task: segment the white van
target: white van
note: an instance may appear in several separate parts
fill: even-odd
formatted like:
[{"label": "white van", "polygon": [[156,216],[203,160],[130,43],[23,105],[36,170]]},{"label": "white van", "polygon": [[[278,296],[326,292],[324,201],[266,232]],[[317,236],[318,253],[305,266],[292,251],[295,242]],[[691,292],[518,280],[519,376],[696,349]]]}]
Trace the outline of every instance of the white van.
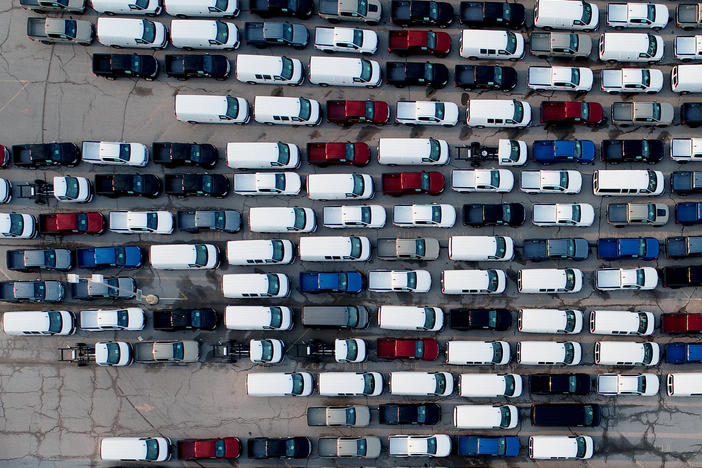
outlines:
[{"label": "white van", "polygon": [[300,163],[300,152],[298,146],[292,143],[276,142],[231,142],[227,144],[227,164],[230,168],[242,170],[247,169],[273,169],[278,170],[298,168]]},{"label": "white van", "polygon": [[466,122],[469,127],[483,128],[487,127],[494,128],[508,128],[527,127],[531,121],[532,113],[530,104],[525,101],[502,99],[472,99],[468,101],[466,109]]},{"label": "white van", "polygon": [[664,189],[664,177],[662,171],[644,170],[595,170],[593,176],[593,194],[599,196],[656,196],[661,194]]},{"label": "white van", "polygon": [[379,164],[386,165],[444,165],[448,163],[450,159],[449,146],[445,140],[439,140],[432,138],[380,138],[377,148],[377,159]]},{"label": "white van", "polygon": [[594,451],[594,440],[589,436],[577,436],[573,435],[569,436],[530,436],[528,444],[529,459],[590,459]]},{"label": "white van", "polygon": [[377,396],[382,394],[383,390],[383,375],[377,372],[320,372],[317,379],[319,392],[320,396]]},{"label": "white van", "polygon": [[76,329],[75,317],[70,311],[19,311],[17,312],[5,312],[3,315],[3,329],[6,334],[11,335],[39,336],[62,335],[70,335],[74,333]]},{"label": "white van", "polygon": [[382,85],[381,68],[379,62],[363,58],[330,57],[320,56],[312,56],[309,63],[308,78],[310,83],[322,86],[349,86],[373,88]]},{"label": "white van", "polygon": [[653,334],[655,327],[655,318],[652,312],[647,312],[603,310],[592,310],[589,318],[590,328],[590,332],[594,334],[617,335],[634,335],[645,336]]},{"label": "white van", "polygon": [[443,270],[441,276],[442,294],[499,294],[504,292],[506,288],[507,278],[504,270],[489,269],[485,270]]},{"label": "white van", "polygon": [[698,93],[702,92],[702,65],[698,64],[692,65],[673,65],[671,72],[671,87],[672,91],[682,94],[694,93]]},{"label": "white van", "polygon": [[203,269],[215,269],[219,264],[219,250],[215,245],[209,244],[167,244],[165,245],[154,245],[150,246],[150,257],[151,267],[155,269],[178,270]]},{"label": "white van", "polygon": [[517,343],[517,363],[527,365],[577,365],[581,362],[582,356],[582,347],[579,343],[571,341],[560,342],[550,341],[521,341]]},{"label": "white van", "polygon": [[226,95],[193,95],[179,94],[175,96],[175,116],[177,120],[184,121],[192,124],[205,123],[242,124],[248,123],[250,117],[249,104],[245,99]]},{"label": "white van", "polygon": [[689,372],[687,373],[671,373],[667,374],[666,383],[667,392],[668,396],[682,397],[689,396],[702,396],[702,373],[696,372]]},{"label": "white van", "polygon": [[362,236],[330,236],[318,237],[300,237],[299,242],[299,257],[301,261],[318,261],[322,262],[329,261],[366,261],[370,258],[371,252],[371,244],[369,238]]},{"label": "white van", "polygon": [[523,380],[521,376],[516,374],[493,374],[465,373],[459,375],[458,386],[458,390],[459,396],[466,398],[476,398],[483,397],[488,398],[517,397],[521,396],[523,389]]},{"label": "white van", "polygon": [[599,44],[599,59],[610,63],[623,62],[656,62],[661,60],[664,54],[665,45],[662,37],[657,35],[642,33],[604,33],[600,35]]},{"label": "white van", "polygon": [[449,258],[454,261],[511,261],[514,256],[514,242],[511,237],[503,236],[450,236],[448,246]]},{"label": "white van", "polygon": [[518,410],[516,406],[512,405],[456,405],[454,408],[454,418],[453,423],[455,428],[462,429],[511,429],[516,427],[518,423]]},{"label": "white van", "polygon": [[148,0],[144,1],[130,0],[89,0],[92,8],[99,13],[107,15],[121,14],[122,15],[134,15],[155,16],[161,13],[162,8],[160,0]]},{"label": "white van", "polygon": [[314,380],[312,374],[307,372],[270,372],[268,373],[249,373],[246,377],[246,391],[248,396],[261,397],[292,396],[307,396],[311,395],[314,387]]},{"label": "white van", "polygon": [[254,103],[254,118],[256,122],[271,125],[299,125],[314,126],[320,123],[321,119],[321,108],[318,101],[301,97],[260,96],[256,96]]},{"label": "white van", "polygon": [[283,240],[276,239],[272,240],[236,240],[227,242],[227,257],[229,265],[258,265],[289,264],[293,262],[294,258],[294,246],[290,240]]},{"label": "white van", "polygon": [[143,48],[160,49],[166,47],[168,40],[168,29],[161,23],[144,19],[116,18],[98,17],[96,37],[99,43],[103,45],[118,48]]},{"label": "white van", "polygon": [[521,34],[510,31],[496,30],[470,29],[464,29],[459,39],[459,55],[470,60],[484,59],[517,61],[523,56],[525,43],[524,38]]},{"label": "white van", "polygon": [[344,174],[309,174],[307,177],[307,197],[313,200],[348,200],[355,199],[359,200],[372,198],[374,194],[373,185],[373,181],[370,175],[366,174],[348,173]]},{"label": "white van", "polygon": [[394,396],[449,396],[453,393],[454,387],[454,378],[452,374],[448,372],[403,371],[401,372],[390,372],[389,382],[390,394]]},{"label": "white van", "polygon": [[234,330],[268,330],[285,331],[293,328],[292,310],[288,307],[282,306],[226,306],[224,316],[225,329]]},{"label": "white van", "polygon": [[534,26],[546,29],[587,30],[593,30],[597,29],[599,22],[599,10],[597,5],[585,1],[563,0],[537,0],[534,9]]},{"label": "white van", "polygon": [[285,274],[273,273],[259,274],[226,274],[222,276],[222,288],[224,297],[231,298],[242,298],[246,299],[257,298],[278,298],[287,297],[290,292],[290,283],[288,278]]},{"label": "white van", "polygon": [[172,454],[171,451],[172,444],[170,439],[162,437],[107,437],[102,439],[100,451],[102,460],[108,461],[166,461],[170,459]]},{"label": "white van", "polygon": [[601,365],[620,366],[635,366],[639,365],[650,366],[654,366],[658,364],[660,359],[660,347],[658,343],[648,342],[632,342],[610,341],[597,341],[595,344],[594,356],[595,364]]},{"label": "white van", "polygon": [[235,24],[216,20],[172,20],[171,25],[170,39],[173,46],[187,50],[200,49],[233,50],[237,49],[240,45],[238,28]]},{"label": "white van", "polygon": [[249,211],[248,224],[251,232],[270,233],[307,233],[316,231],[316,219],[314,211],[310,208],[292,207],[252,207]]},{"label": "white van", "polygon": [[581,291],[583,283],[583,274],[581,270],[577,269],[565,268],[567,269],[520,269],[518,272],[518,291],[525,294],[548,293],[576,293]]},{"label": "white van", "polygon": [[453,365],[504,365],[510,362],[510,346],[508,342],[504,341],[453,341],[447,341],[446,354],[446,364]]},{"label": "white van", "polygon": [[542,333],[565,334],[576,334],[582,332],[583,322],[583,312],[579,310],[567,309],[520,309],[518,313],[518,331],[525,333]]},{"label": "white van", "polygon": [[238,54],[236,60],[235,76],[238,81],[254,85],[257,84],[268,84],[297,86],[303,83],[304,77],[304,71],[302,63],[299,59],[282,56]]},{"label": "white van", "polygon": [[238,0],[163,0],[164,4],[164,8],[167,14],[173,16],[180,18],[191,17],[216,17],[233,18],[239,15],[240,12]]},{"label": "white van", "polygon": [[378,310],[378,325],[380,329],[401,330],[426,331],[436,332],[442,329],[444,322],[444,314],[442,308],[434,307],[400,306],[388,305],[381,305]]}]

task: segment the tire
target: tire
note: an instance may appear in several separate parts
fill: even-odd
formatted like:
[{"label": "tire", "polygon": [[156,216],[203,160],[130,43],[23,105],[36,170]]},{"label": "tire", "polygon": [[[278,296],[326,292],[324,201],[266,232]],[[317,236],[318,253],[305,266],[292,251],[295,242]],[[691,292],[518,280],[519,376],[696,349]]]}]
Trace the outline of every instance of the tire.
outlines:
[{"label": "tire", "polygon": [[182,14],[175,14],[176,18],[183,19],[187,18],[187,16]]},{"label": "tire", "polygon": [[198,122],[194,121],[188,121],[188,123],[193,124],[198,124]]},{"label": "tire", "polygon": [[253,81],[247,81],[247,84],[252,85],[256,85],[257,83]]},{"label": "tire", "polygon": [[113,12],[109,11],[105,11],[104,14],[108,16],[113,16],[116,14]]},{"label": "tire", "polygon": [[192,51],[194,49],[191,47],[183,47],[184,50],[188,51]]},{"label": "tire", "polygon": [[325,83],[319,83],[319,86],[324,87],[328,87],[329,85]]}]

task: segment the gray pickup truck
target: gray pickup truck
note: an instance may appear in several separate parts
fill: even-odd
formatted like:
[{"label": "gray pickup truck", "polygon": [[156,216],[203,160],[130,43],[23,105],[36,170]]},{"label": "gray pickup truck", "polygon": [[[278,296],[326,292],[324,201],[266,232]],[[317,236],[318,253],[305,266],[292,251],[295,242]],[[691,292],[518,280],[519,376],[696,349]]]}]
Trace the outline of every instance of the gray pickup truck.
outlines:
[{"label": "gray pickup truck", "polygon": [[663,203],[611,203],[607,209],[607,222],[616,227],[621,227],[629,225],[634,225],[647,224],[653,226],[662,226],[666,224],[669,218],[669,209],[667,205]]},{"label": "gray pickup truck", "polygon": [[612,123],[621,127],[625,127],[633,125],[642,126],[667,126],[673,123],[674,115],[674,109],[671,103],[664,102],[614,102],[611,106]]},{"label": "gray pickup truck", "polygon": [[69,43],[83,45],[91,45],[93,38],[93,26],[89,21],[53,18],[33,17],[27,18],[27,35],[31,40],[38,41],[44,44],[61,43]]},{"label": "gray pickup truck", "polygon": [[85,0],[20,0],[20,6],[38,13],[57,12],[62,12],[82,14],[85,12]]},{"label": "gray pickup truck", "polygon": [[307,422],[308,426],[337,426],[360,427],[364,427],[369,425],[371,416],[369,406],[346,406],[344,407],[311,407],[307,409]]},{"label": "gray pickup truck", "polygon": [[199,346],[198,342],[191,340],[184,340],[180,341],[167,341],[145,342],[134,343],[133,347],[134,353],[134,361],[145,363],[184,363],[197,362],[199,358]]},{"label": "gray pickup truck", "polygon": [[370,25],[377,25],[381,18],[382,8],[379,0],[320,0],[319,5],[319,16],[328,20],[332,23],[336,23],[343,20],[348,21],[363,21]]},{"label": "gray pickup truck", "polygon": [[676,25],[684,30],[691,30],[697,28],[702,27],[702,3],[682,3],[677,6],[677,14]]},{"label": "gray pickup truck", "polygon": [[416,238],[412,239],[390,238],[380,238],[377,242],[376,250],[378,258],[385,260],[434,260],[438,258],[440,248],[438,240],[433,238]]},{"label": "gray pickup truck", "polygon": [[530,39],[531,54],[542,58],[549,57],[588,58],[592,50],[592,39],[587,34],[577,33],[555,32],[536,32],[531,34]]},{"label": "gray pickup truck", "polygon": [[335,458],[340,457],[345,458],[349,457],[372,458],[376,458],[380,455],[381,449],[381,443],[379,438],[374,436],[368,436],[364,437],[343,437],[339,438],[333,437],[323,437],[318,439],[318,453],[320,457],[327,458]]}]

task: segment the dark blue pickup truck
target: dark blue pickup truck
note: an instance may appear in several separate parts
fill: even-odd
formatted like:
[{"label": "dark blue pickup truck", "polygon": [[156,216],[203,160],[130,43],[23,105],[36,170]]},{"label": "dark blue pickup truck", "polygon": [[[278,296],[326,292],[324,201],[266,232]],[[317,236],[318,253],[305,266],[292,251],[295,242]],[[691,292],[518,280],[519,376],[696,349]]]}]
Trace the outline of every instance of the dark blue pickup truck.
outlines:
[{"label": "dark blue pickup truck", "polygon": [[666,362],[670,364],[678,364],[702,362],[702,344],[688,343],[668,343],[665,347]]},{"label": "dark blue pickup truck", "polygon": [[616,260],[629,259],[654,260],[658,257],[660,250],[660,245],[657,239],[650,237],[640,237],[638,238],[601,238],[598,242],[598,258],[602,260]]},{"label": "dark blue pickup truck", "polygon": [[458,455],[475,457],[482,456],[490,456],[513,457],[518,456],[520,449],[520,443],[518,437],[514,436],[507,436],[503,437],[497,436],[459,436],[458,441]]},{"label": "dark blue pickup truck", "polygon": [[666,238],[666,253],[669,258],[680,258],[702,256],[702,236],[676,236]]},{"label": "dark blue pickup truck", "polygon": [[693,225],[702,223],[702,202],[683,202],[675,205],[676,223],[687,225]]},{"label": "dark blue pickup truck", "polygon": [[84,248],[76,250],[76,262],[78,268],[102,268],[107,267],[130,268],[137,268],[141,266],[142,262],[142,254],[141,249],[137,246],[117,246],[111,247]]},{"label": "dark blue pickup truck", "polygon": [[594,163],[596,152],[595,144],[589,140],[540,140],[533,143],[533,155],[535,161],[544,164],[548,164],[564,162],[576,162],[582,164],[590,164]]},{"label": "dark blue pickup truck", "polygon": [[304,293],[321,293],[334,292],[359,293],[363,290],[364,284],[364,279],[362,274],[358,272],[310,272],[306,273],[300,273],[300,290]]}]

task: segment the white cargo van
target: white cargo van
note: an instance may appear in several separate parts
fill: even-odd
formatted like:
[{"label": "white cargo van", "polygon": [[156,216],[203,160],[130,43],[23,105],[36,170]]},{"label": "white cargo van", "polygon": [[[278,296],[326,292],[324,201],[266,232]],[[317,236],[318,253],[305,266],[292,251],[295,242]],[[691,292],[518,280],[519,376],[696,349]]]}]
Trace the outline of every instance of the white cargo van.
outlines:
[{"label": "white cargo van", "polygon": [[582,348],[579,342],[567,341],[563,342],[547,341],[521,341],[517,343],[517,363],[525,365],[575,365],[579,364],[582,358]]},{"label": "white cargo van", "polygon": [[389,385],[391,395],[396,396],[449,396],[453,393],[454,387],[454,378],[452,374],[448,372],[403,371],[401,372],[390,372]]},{"label": "white cargo van", "polygon": [[594,451],[594,440],[589,436],[530,436],[528,444],[529,459],[556,459],[560,460],[569,459],[590,459]]},{"label": "white cargo van", "polygon": [[249,373],[246,377],[246,391],[248,396],[261,397],[292,396],[310,396],[314,387],[314,380],[312,374],[305,372],[270,372],[268,373]]},{"label": "white cargo van", "polygon": [[432,138],[380,138],[377,149],[377,159],[379,164],[386,165],[444,165],[448,163],[450,159],[449,146],[445,140],[439,140]]},{"label": "white cargo van", "polygon": [[292,312],[289,307],[281,306],[226,306],[224,317],[225,328],[233,330],[270,330],[285,331],[293,328]]},{"label": "white cargo van", "polygon": [[246,299],[255,298],[278,298],[287,297],[290,292],[290,283],[288,278],[285,274],[273,273],[259,274],[226,274],[222,276],[222,288],[224,297],[231,298],[242,298]]},{"label": "white cargo van", "polygon": [[468,101],[466,109],[466,122],[469,127],[483,128],[487,127],[494,128],[508,128],[527,127],[531,121],[532,113],[530,104],[525,101],[502,99],[472,99]]},{"label": "white cargo van", "polygon": [[150,257],[151,267],[155,269],[178,270],[203,269],[215,269],[219,264],[219,250],[215,245],[209,244],[168,244],[164,245],[150,245]]},{"label": "white cargo van", "polygon": [[518,291],[525,294],[548,293],[577,293],[582,289],[583,281],[583,275],[581,270],[577,269],[565,268],[567,269],[522,269],[518,271]]},{"label": "white cargo van", "polygon": [[256,122],[271,125],[299,125],[314,126],[320,123],[321,119],[321,108],[318,101],[301,97],[260,96],[256,96],[254,103],[254,118]]},{"label": "white cargo van", "polygon": [[454,427],[458,429],[512,429],[516,427],[518,423],[518,410],[516,406],[512,405],[456,405],[454,408]]},{"label": "white cargo van", "polygon": [[648,312],[601,310],[592,310],[589,318],[590,332],[594,334],[617,335],[634,335],[645,336],[650,335],[654,332],[655,326],[655,318],[652,312]]},{"label": "white cargo van", "polygon": [[300,152],[298,146],[292,143],[276,142],[231,142],[227,144],[227,165],[233,169],[273,169],[277,170],[288,169],[294,169],[300,166]]},{"label": "white cargo van", "polygon": [[524,47],[525,43],[524,38],[521,34],[510,31],[496,30],[472,29],[464,29],[459,39],[459,55],[470,60],[486,59],[518,61],[524,53]]},{"label": "white cargo van", "polygon": [[262,240],[236,240],[227,242],[227,257],[229,265],[260,265],[289,264],[293,262],[294,258],[294,246],[290,240],[282,240],[278,239],[270,240]]},{"label": "white cargo van", "polygon": [[348,200],[355,199],[359,200],[372,198],[374,194],[373,185],[373,181],[370,175],[366,174],[347,173],[345,174],[309,174],[307,178],[307,194],[310,199],[315,200]]},{"label": "white cargo van", "polygon": [[383,379],[382,374],[375,372],[320,372],[318,375],[318,388],[320,396],[377,396],[383,393]]},{"label": "white cargo van", "polygon": [[565,309],[520,309],[518,315],[518,331],[525,333],[542,333],[565,334],[576,334],[582,332],[583,322],[583,314],[581,310]]},{"label": "white cargo van", "polygon": [[666,387],[668,396],[682,397],[691,396],[702,396],[702,373],[698,372],[689,372],[685,373],[668,373],[666,379]]},{"label": "white cargo van", "polygon": [[130,0],[90,0],[91,7],[99,13],[107,15],[121,14],[122,15],[134,15],[155,16],[161,13],[162,8],[160,0],[148,0],[144,1]]},{"label": "white cargo van", "polygon": [[488,269],[486,270],[443,270],[441,276],[442,294],[499,294],[505,291],[507,280],[504,270]]},{"label": "white cargo van", "polygon": [[192,124],[203,123],[242,124],[248,123],[250,117],[249,104],[245,99],[226,95],[195,95],[179,94],[175,96],[175,116],[177,120],[184,121]]},{"label": "white cargo van", "polygon": [[587,30],[593,30],[597,29],[599,22],[599,10],[597,5],[588,2],[576,0],[537,0],[534,9],[534,26],[546,29]]},{"label": "white cargo van", "polygon": [[450,236],[448,248],[449,252],[449,259],[456,261],[511,261],[514,256],[514,242],[511,237],[503,236]]},{"label": "white cargo van", "polygon": [[442,329],[444,322],[444,314],[442,308],[434,307],[400,306],[388,305],[381,305],[378,310],[378,325],[380,329],[401,330],[428,331],[435,332]]},{"label": "white cargo van", "polygon": [[72,313],[68,311],[20,311],[16,312],[5,312],[3,315],[3,329],[6,334],[11,335],[38,336],[61,335],[70,335],[74,333],[76,329],[75,319]]},{"label": "white cargo van", "polygon": [[278,85],[283,84],[294,86],[302,84],[304,77],[304,71],[303,66],[300,60],[295,58],[290,58],[283,56],[259,55],[239,54],[236,59],[235,76],[238,81],[254,85],[257,84],[274,84]]},{"label": "white cargo van", "polygon": [[239,15],[240,12],[238,0],[163,0],[164,4],[164,8],[167,14],[173,16],[180,18],[191,17],[216,17],[233,18]]},{"label": "white cargo van", "polygon": [[656,196],[661,194],[664,189],[664,177],[662,171],[644,170],[595,170],[593,176],[593,194],[599,196]]},{"label": "white cargo van", "polygon": [[309,63],[308,78],[310,83],[322,86],[349,86],[373,88],[382,84],[381,68],[379,62],[362,58],[331,57],[319,56],[312,56]]},{"label": "white cargo van", "polygon": [[600,35],[599,44],[599,59],[610,63],[623,62],[656,62],[661,60],[664,54],[664,41],[661,36],[644,33],[604,33]]},{"label": "white cargo van", "polygon": [[100,449],[101,459],[107,461],[137,461],[160,462],[170,460],[172,453],[171,448],[172,444],[170,439],[162,437],[107,437],[102,439]]},{"label": "white cargo van", "polygon": [[698,64],[692,65],[676,65],[672,67],[671,74],[671,87],[672,91],[682,94],[694,93],[698,93],[702,92],[702,65]]},{"label": "white cargo van", "polygon": [[648,342],[631,342],[609,341],[597,341],[595,344],[594,356],[595,364],[601,365],[620,366],[635,366],[639,365],[650,366],[654,366],[658,364],[660,360],[660,347],[658,343]]},{"label": "white cargo van", "polygon": [[186,50],[201,49],[234,50],[240,46],[238,29],[235,24],[216,20],[173,20],[171,23],[171,42],[174,47],[181,48]]},{"label": "white cargo van", "polygon": [[517,397],[521,396],[523,388],[523,380],[521,376],[516,374],[496,374],[474,373],[459,374],[458,387],[459,396],[466,398],[476,398],[483,397],[488,398]]},{"label": "white cargo van", "polygon": [[322,262],[329,261],[333,262],[346,261],[366,261],[370,258],[371,252],[371,244],[369,238],[362,236],[326,236],[322,237],[317,236],[313,237],[300,237],[299,242],[299,257],[301,261],[317,261]]},{"label": "white cargo van", "polygon": [[303,233],[314,232],[316,229],[316,219],[314,211],[310,208],[292,207],[252,207],[249,211],[248,224],[251,232],[272,233]]},{"label": "white cargo van", "polygon": [[510,346],[508,342],[504,341],[452,341],[447,341],[446,356],[446,364],[453,365],[504,365],[510,362]]},{"label": "white cargo van", "polygon": [[117,48],[143,48],[160,49],[166,47],[168,40],[168,29],[161,23],[144,19],[116,18],[98,17],[96,38],[101,45]]}]

